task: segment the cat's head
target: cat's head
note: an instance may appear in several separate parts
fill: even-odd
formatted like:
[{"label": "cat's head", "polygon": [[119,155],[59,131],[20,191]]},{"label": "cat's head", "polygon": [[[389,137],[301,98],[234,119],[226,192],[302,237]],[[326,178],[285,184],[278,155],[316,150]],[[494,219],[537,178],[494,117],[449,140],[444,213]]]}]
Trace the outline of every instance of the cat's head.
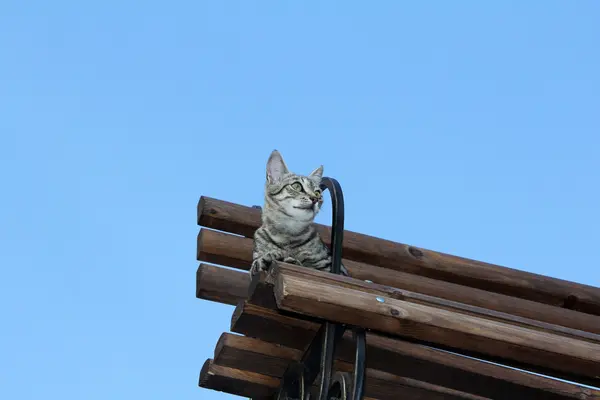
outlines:
[{"label": "cat's head", "polygon": [[266,170],[266,190],[265,190],[267,205],[277,209],[286,215],[300,221],[312,221],[319,211],[323,203],[322,192],[320,187],[323,171],[323,166],[318,167],[308,175],[300,175],[289,171],[280,153],[275,149],[271,154],[268,160]]}]

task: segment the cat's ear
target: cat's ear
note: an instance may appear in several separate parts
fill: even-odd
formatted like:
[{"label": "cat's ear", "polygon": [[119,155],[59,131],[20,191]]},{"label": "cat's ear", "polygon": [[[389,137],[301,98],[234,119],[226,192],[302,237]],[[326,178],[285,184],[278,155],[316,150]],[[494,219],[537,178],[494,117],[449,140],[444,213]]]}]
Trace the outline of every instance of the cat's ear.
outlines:
[{"label": "cat's ear", "polygon": [[277,150],[273,150],[268,160],[267,165],[267,181],[270,183],[274,183],[282,179],[284,175],[288,174],[289,171],[281,155]]},{"label": "cat's ear", "polygon": [[309,174],[309,177],[320,181],[323,175],[323,171],[324,169],[322,164],[321,166],[316,169]]}]

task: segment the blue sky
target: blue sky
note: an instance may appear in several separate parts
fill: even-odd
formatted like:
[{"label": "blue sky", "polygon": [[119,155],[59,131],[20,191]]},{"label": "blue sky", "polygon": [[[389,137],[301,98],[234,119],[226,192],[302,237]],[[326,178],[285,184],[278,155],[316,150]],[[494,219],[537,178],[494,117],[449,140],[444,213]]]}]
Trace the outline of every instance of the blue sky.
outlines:
[{"label": "blue sky", "polygon": [[[4,190],[0,200],[0,316],[0,397],[19,399],[225,399],[234,397],[197,388],[198,371],[222,332],[228,330],[232,307],[195,299],[195,207],[200,194],[248,205],[261,204],[265,163],[272,148],[280,149],[292,171],[307,173],[321,164],[341,182],[346,197],[346,228],[426,248],[580,282],[600,286],[600,209],[599,2],[583,1],[337,2],[196,2],[188,1],[20,2],[9,0],[0,5],[0,165]],[[326,205],[318,221],[329,222],[330,210]]]}]

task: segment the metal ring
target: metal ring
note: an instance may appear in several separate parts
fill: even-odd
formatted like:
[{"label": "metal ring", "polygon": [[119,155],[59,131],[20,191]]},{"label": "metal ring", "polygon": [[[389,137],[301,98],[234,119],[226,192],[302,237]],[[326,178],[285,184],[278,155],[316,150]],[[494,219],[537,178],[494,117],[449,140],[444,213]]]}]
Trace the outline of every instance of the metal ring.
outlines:
[{"label": "metal ring", "polygon": [[282,383],[279,391],[277,395],[277,400],[300,399],[304,399],[306,395],[306,391],[305,368],[303,364],[295,361],[288,369],[282,379]]},{"label": "metal ring", "polygon": [[349,396],[350,392],[350,385],[352,380],[349,374],[345,372],[341,372],[337,371],[334,375],[332,379],[332,383],[328,391],[326,399],[329,400],[335,399],[338,400],[352,400]]}]

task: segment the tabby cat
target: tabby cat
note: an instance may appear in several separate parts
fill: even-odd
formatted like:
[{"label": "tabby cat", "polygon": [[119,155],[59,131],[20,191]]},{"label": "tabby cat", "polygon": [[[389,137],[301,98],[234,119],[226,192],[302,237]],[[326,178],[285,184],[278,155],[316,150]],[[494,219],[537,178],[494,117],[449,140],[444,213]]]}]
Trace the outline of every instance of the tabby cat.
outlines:
[{"label": "tabby cat", "polygon": [[[268,269],[272,261],[281,261],[315,269],[327,271],[331,270],[332,260],[329,248],[323,243],[313,224],[314,219],[323,204],[322,192],[320,187],[323,171],[323,166],[319,167],[306,176],[293,173],[289,171],[280,153],[275,149],[268,159],[266,171],[265,198],[264,207],[262,211],[262,224],[256,231],[254,235],[253,262],[250,270],[251,274]],[[346,268],[342,265],[341,270],[343,275],[348,275]]]}]

